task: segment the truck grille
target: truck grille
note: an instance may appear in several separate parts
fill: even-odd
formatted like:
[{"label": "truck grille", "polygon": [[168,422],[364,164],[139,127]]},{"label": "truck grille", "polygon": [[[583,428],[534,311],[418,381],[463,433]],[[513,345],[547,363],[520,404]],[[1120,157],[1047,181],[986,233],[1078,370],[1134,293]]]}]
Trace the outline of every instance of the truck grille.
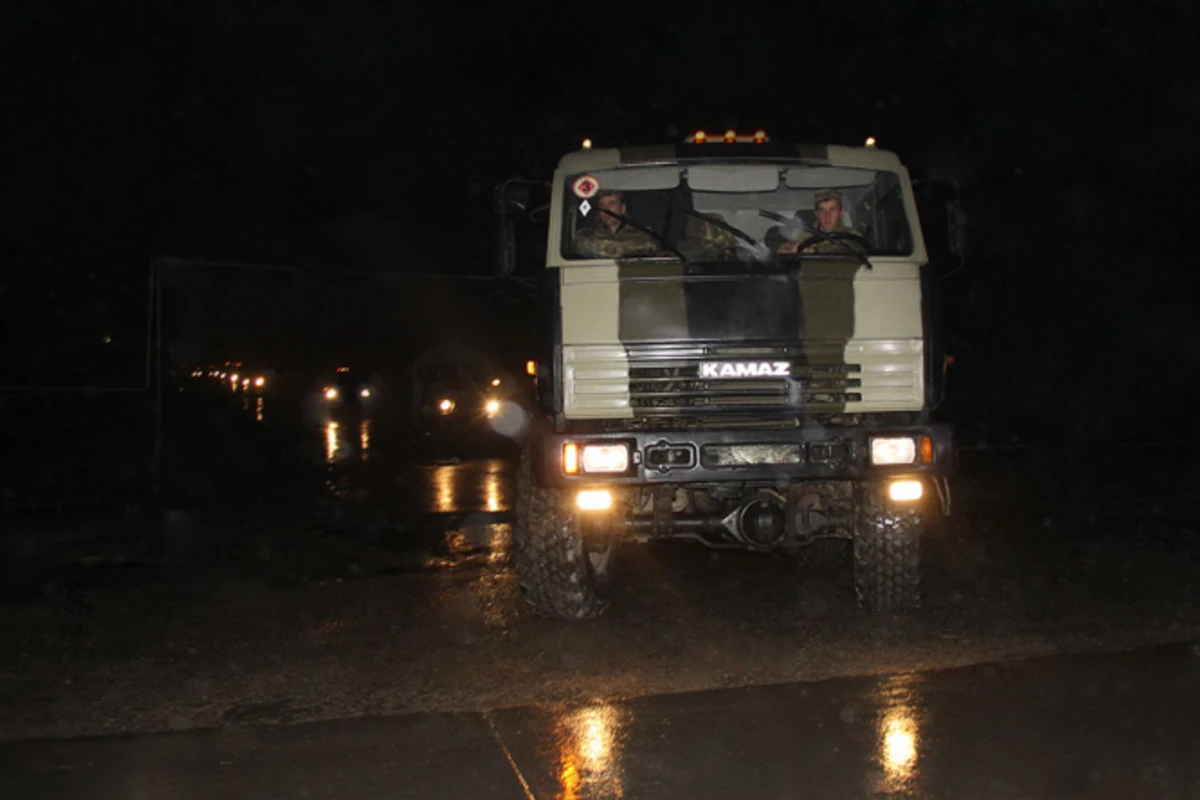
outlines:
[{"label": "truck grille", "polygon": [[[809,340],[789,345],[686,342],[667,344],[569,344],[562,348],[564,407],[568,419],[637,420],[656,426],[677,424],[692,427],[735,427],[743,423],[757,428],[777,422],[782,425],[815,415],[832,418],[845,414],[921,410],[924,401],[923,342],[919,339],[868,339],[826,343]],[[715,362],[789,362],[790,377],[750,376],[735,378],[702,377],[701,364]]]},{"label": "truck grille", "polygon": [[[861,399],[860,365],[844,363],[844,345],[825,347],[809,342],[801,346],[775,345],[653,345],[628,347],[629,371],[629,405],[636,416],[667,416],[731,412],[784,413],[835,411]],[[704,374],[702,366],[707,363],[710,374],[716,364],[729,364],[744,371],[738,376]],[[773,374],[777,366],[786,364],[790,374],[784,377]]]}]

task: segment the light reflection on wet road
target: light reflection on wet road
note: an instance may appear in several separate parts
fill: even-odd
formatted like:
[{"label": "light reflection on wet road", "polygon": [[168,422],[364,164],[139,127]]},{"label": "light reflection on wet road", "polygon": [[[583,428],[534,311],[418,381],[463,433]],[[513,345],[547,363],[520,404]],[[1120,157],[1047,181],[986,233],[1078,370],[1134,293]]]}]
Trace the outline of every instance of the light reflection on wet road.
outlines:
[{"label": "light reflection on wet road", "polygon": [[[513,463],[499,458],[413,464],[412,450],[401,434],[368,414],[328,414],[306,434],[319,442],[326,474],[326,495],[320,500],[317,525],[347,540],[368,540],[393,555],[375,568],[360,564],[355,577],[411,571],[474,569],[505,561],[510,537],[509,517],[512,507]],[[513,615],[499,613],[499,603],[488,603],[490,627],[501,625]],[[270,420],[270,399],[265,413]]]},{"label": "light reflection on wet road", "polygon": [[564,712],[555,720],[553,733],[557,747],[558,783],[554,796],[563,800],[578,800],[595,797],[624,797],[626,793],[623,786],[623,727],[627,722],[628,710],[609,704],[602,704]]},{"label": "light reflection on wet road", "polygon": [[325,424],[325,445],[326,461],[329,463],[334,463],[338,456],[341,448],[340,429],[340,424],[335,421],[331,421]]},{"label": "light reflection on wet road", "polygon": [[877,723],[877,762],[881,770],[879,791],[886,793],[903,792],[911,795],[918,785],[920,731],[917,713],[920,703],[921,675],[905,674],[890,677],[884,680],[878,690],[878,711],[875,716]]},{"label": "light reflection on wet road", "polygon": [[262,796],[389,798],[464,797],[529,798],[794,798],[947,797],[980,799],[1017,797],[1188,798],[1200,796],[1200,765],[1193,756],[1200,725],[1193,697],[1200,670],[1197,647],[1166,646],[1120,654],[1081,655],[899,675],[676,694],[577,706],[529,706],[466,714],[414,714],[275,727],[193,731],[166,735],[18,742],[0,745],[0,796],[58,798]]},{"label": "light reflection on wet road", "polygon": [[365,418],[359,422],[359,447],[361,458],[366,461],[370,445],[370,439],[371,419]]},{"label": "light reflection on wet road", "polygon": [[432,490],[429,494],[430,501],[425,510],[440,514],[455,515],[482,512],[496,514],[511,510],[510,485],[508,479],[512,472],[511,464],[498,459],[491,459],[451,465],[439,465],[423,468],[416,474],[422,482]]},{"label": "light reflection on wet road", "polygon": [[[336,652],[336,669],[305,672],[279,690],[282,715],[360,716],[425,708],[458,708],[459,714],[417,714],[269,729],[239,729],[118,740],[0,745],[0,797],[35,796],[158,796],[261,795],[263,785],[290,796],[423,797],[1113,797],[1200,797],[1200,771],[1191,758],[1199,722],[1193,702],[1200,653],[1179,649],[803,683],[794,677],[876,672],[955,662],[965,653],[1004,657],[989,625],[997,608],[1023,626],[1037,609],[1011,608],[989,597],[1023,597],[1027,587],[975,565],[959,573],[951,560],[934,563],[931,612],[877,626],[856,615],[844,565],[796,582],[792,566],[775,561],[636,547],[628,554],[612,610],[584,628],[523,616],[507,551],[512,485],[511,462],[500,459],[410,467],[395,435],[375,420],[348,415],[306,423],[309,459],[329,477],[329,496],[348,518],[346,539],[370,532],[371,547],[413,555],[375,573],[387,578],[322,587],[308,596],[321,604],[298,640],[321,643],[312,665]],[[1046,525],[1035,523],[1036,559],[1006,562],[1014,575],[1046,564]],[[215,718],[239,721],[271,721],[268,711]],[[195,694],[195,708],[213,708],[207,684]],[[282,677],[287,660],[269,665],[272,680]],[[296,618],[293,606],[282,604],[277,618]],[[256,419],[265,409],[251,403],[242,410]],[[358,568],[367,548],[349,548]],[[268,396],[264,427],[274,419]]]}]

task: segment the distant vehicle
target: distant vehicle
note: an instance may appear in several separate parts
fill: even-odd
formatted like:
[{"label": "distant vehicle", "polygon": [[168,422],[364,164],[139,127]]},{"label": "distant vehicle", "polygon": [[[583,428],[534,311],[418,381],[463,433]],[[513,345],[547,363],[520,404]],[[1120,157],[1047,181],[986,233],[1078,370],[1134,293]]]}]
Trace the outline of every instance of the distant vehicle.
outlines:
[{"label": "distant vehicle", "polygon": [[323,399],[329,407],[372,408],[379,392],[379,376],[358,368],[343,365],[335,368],[332,374],[323,383],[320,390]]},{"label": "distant vehicle", "polygon": [[433,365],[422,377],[416,408],[418,424],[424,427],[435,427],[444,428],[449,425],[460,427],[474,423],[487,418],[490,410],[493,416],[499,405],[488,393],[489,383],[468,373],[455,365]]},{"label": "distant vehicle", "polygon": [[507,372],[499,370],[492,363],[466,363],[461,359],[423,358],[414,366],[413,399],[413,423],[418,437],[436,452],[460,455],[477,455],[502,449],[518,436],[525,420],[528,391],[522,392],[522,382]]}]

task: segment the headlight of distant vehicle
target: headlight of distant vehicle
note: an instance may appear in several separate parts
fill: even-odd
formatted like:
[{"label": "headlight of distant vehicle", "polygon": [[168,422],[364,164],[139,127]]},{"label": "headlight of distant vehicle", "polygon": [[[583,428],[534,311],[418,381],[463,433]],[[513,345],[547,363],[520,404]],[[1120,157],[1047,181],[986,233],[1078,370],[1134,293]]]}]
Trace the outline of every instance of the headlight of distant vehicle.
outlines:
[{"label": "headlight of distant vehicle", "polygon": [[339,393],[337,389],[333,387],[327,387],[324,391],[324,395],[326,399],[331,401],[335,400],[339,397]]},{"label": "headlight of distant vehicle", "polygon": [[455,404],[453,400],[447,398],[441,400],[438,406],[439,409],[442,414],[449,414],[454,410]]},{"label": "headlight of distant vehicle", "polygon": [[492,418],[498,414],[500,410],[500,402],[494,399],[490,399],[486,401],[484,410],[487,417]]},{"label": "headlight of distant vehicle", "polygon": [[915,439],[910,437],[881,438],[872,438],[870,443],[871,463],[875,465],[905,465],[915,463],[917,458],[917,447]]},{"label": "headlight of distant vehicle", "polygon": [[371,390],[368,388],[362,388],[359,393],[361,398],[367,398],[371,397]]}]

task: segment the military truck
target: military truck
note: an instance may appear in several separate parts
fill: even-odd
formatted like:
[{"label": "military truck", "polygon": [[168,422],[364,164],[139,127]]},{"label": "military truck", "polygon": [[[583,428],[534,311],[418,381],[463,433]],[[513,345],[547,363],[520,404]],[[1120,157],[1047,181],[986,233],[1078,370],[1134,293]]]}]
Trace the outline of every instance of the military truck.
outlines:
[{"label": "military truck", "polygon": [[[562,156],[550,182],[513,179],[496,188],[500,271],[521,274],[523,232],[546,223],[544,260],[537,256],[538,344],[534,420],[520,460],[513,535],[515,564],[524,598],[537,614],[564,619],[591,618],[605,609],[619,545],[683,538],[711,547],[771,552],[848,539],[860,607],[877,613],[910,610],[920,605],[920,542],[935,515],[948,515],[955,451],[952,427],[933,420],[945,375],[945,358],[937,322],[937,276],[923,238],[912,179],[896,154],[874,146],[776,144],[761,131],[752,135],[696,133],[678,144],[605,149],[588,146]],[[841,219],[829,227],[815,217],[831,197],[839,200]],[[934,224],[951,224],[962,216],[952,212]]]}]

